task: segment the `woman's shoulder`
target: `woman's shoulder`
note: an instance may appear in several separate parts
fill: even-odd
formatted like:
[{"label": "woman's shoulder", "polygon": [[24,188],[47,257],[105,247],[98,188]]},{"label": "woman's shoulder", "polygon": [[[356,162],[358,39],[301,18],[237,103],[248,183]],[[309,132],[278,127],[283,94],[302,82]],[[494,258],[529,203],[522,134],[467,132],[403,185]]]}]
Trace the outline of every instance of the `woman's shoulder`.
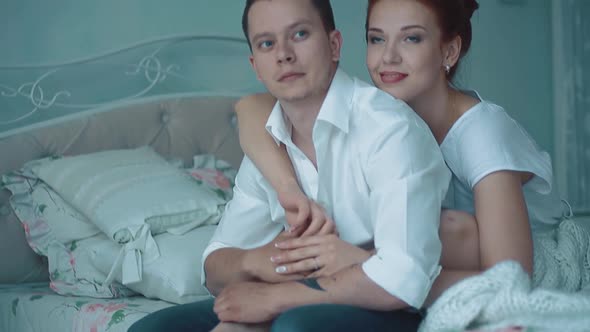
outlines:
[{"label": "woman's shoulder", "polygon": [[485,175],[498,170],[512,170],[527,171],[546,178],[550,178],[550,160],[548,154],[539,147],[533,139],[520,124],[509,115],[504,108],[493,103],[480,98],[481,101],[466,112],[456,121],[443,142],[441,149],[447,163],[456,175],[473,185]]},{"label": "woman's shoulder", "polygon": [[451,127],[447,135],[450,140],[456,139],[455,144],[472,137],[479,140],[492,139],[493,141],[500,140],[504,138],[516,138],[511,136],[520,136],[524,133],[524,129],[509,115],[503,107],[482,98],[477,94],[477,99],[469,95],[463,103],[466,109]]}]

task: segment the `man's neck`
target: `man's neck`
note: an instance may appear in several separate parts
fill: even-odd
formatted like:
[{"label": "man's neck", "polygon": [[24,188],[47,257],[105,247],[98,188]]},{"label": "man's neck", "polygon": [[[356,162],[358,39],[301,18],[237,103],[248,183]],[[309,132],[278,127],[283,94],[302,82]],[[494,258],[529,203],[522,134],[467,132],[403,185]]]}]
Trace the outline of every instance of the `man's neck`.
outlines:
[{"label": "man's neck", "polygon": [[307,157],[314,165],[317,168],[315,149],[313,142],[313,129],[322,105],[327,93],[318,95],[295,102],[280,101],[281,106],[284,114],[292,125],[291,137],[292,141]]},{"label": "man's neck", "polygon": [[315,151],[315,147],[313,141],[313,129],[318,115],[332,85],[338,68],[334,66],[331,76],[330,82],[324,91],[309,96],[296,101],[279,100],[282,109],[284,114],[292,125],[291,137],[292,141],[312,162],[317,169]]},{"label": "man's neck", "polygon": [[304,100],[294,102],[280,101],[281,107],[285,115],[293,127],[293,135],[298,135],[306,138],[311,139],[314,125],[326,95],[327,94],[323,94],[307,98]]}]

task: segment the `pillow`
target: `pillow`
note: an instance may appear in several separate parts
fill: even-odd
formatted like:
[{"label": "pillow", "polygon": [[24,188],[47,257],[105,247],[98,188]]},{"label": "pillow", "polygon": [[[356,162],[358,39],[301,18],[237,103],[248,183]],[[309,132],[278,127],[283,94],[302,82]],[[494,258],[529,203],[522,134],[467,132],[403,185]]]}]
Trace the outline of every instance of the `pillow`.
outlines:
[{"label": "pillow", "polygon": [[115,281],[107,286],[103,282],[106,278],[105,274],[91,263],[90,256],[90,249],[100,244],[102,240],[109,241],[104,234],[100,233],[92,237],[65,245],[57,241],[52,241],[47,248],[50,278],[50,287],[58,294],[69,296],[85,296],[99,298],[114,298],[131,296],[137,293]]},{"label": "pillow", "polygon": [[6,198],[6,205],[0,205],[0,284],[8,284],[34,282],[40,282],[49,280],[47,264],[45,257],[40,256],[33,251],[28,244],[23,231],[23,226],[11,208]]},{"label": "pillow", "polygon": [[205,186],[200,186],[183,171],[172,165],[159,155],[151,147],[145,146],[136,149],[122,150],[112,150],[52,160],[33,169],[39,178],[48,184],[70,204],[88,218],[111,239],[120,244],[124,244],[105,280],[106,285],[112,281],[117,270],[122,267],[122,283],[126,285],[142,280],[142,264],[155,260],[160,256],[158,247],[152,236],[167,231],[176,234],[181,234],[193,228],[207,224],[214,224],[219,221],[225,201]]},{"label": "pillow", "polygon": [[[21,221],[25,220],[22,225],[26,228],[35,227],[34,220],[42,216],[43,223],[53,230],[53,233],[57,240],[64,244],[76,240],[92,236],[100,232],[98,228],[61,198],[59,195],[43,182],[39,181],[31,170],[39,164],[44,162],[49,159],[42,159],[25,164],[21,170],[9,173],[2,177],[2,185],[9,190],[12,194],[10,201],[11,206]],[[42,243],[39,238],[34,245],[39,246],[46,247],[47,243]],[[34,248],[31,248],[39,254],[46,256],[46,249],[41,249],[41,253]]]},{"label": "pillow", "polygon": [[148,146],[136,149],[122,150],[112,150],[77,156],[50,160],[33,169],[37,176],[50,186],[71,205],[87,217],[110,238],[122,244],[133,240],[140,227],[148,223],[152,236],[170,230],[178,233],[205,224],[213,224],[219,221],[224,200],[213,194],[208,188],[198,185],[184,172],[170,164]]},{"label": "pillow", "polygon": [[50,286],[56,292],[63,295],[71,295],[88,296],[100,298],[111,298],[130,295],[136,293],[115,282],[107,287],[102,287],[102,282],[106,276],[91,264],[87,251],[77,245],[76,238],[88,238],[99,233],[98,229],[91,224],[64,201],[49,187],[37,179],[29,177],[28,165],[19,171],[10,173],[2,177],[2,186],[11,191],[10,204],[12,209],[24,228],[25,237],[30,247],[38,254],[48,258]]},{"label": "pillow", "polygon": [[[90,257],[91,252],[94,256],[96,252],[89,249],[99,246],[106,246],[105,241],[109,242],[110,248],[120,248],[99,231],[85,216],[79,213],[46,184],[38,179],[30,169],[48,161],[44,159],[27,163],[21,170],[7,174],[2,177],[2,186],[11,191],[10,203],[13,210],[25,229],[26,239],[33,250],[40,255],[48,257],[50,272],[51,287],[59,294],[85,296],[104,298],[127,296],[136,293],[130,289],[116,282],[109,285],[104,284],[106,272],[96,268]],[[231,198],[233,185],[236,172],[227,162],[215,159],[212,155],[201,155],[194,158],[196,165],[203,168],[191,168],[180,171],[191,176],[198,186],[205,186],[226,203]],[[184,289],[177,287],[164,287],[162,291],[177,295],[161,295],[169,300],[181,302],[191,298],[199,299],[199,292],[188,287]],[[149,280],[154,280],[151,274],[164,273],[155,271],[159,264],[153,264],[145,274],[150,275],[144,284],[140,282],[134,289],[146,290],[151,296],[159,297],[149,289],[161,286]],[[165,243],[164,254],[155,261],[169,260],[170,255],[174,255]],[[198,248],[196,264],[199,277],[202,250]],[[208,242],[208,238],[202,243],[194,244],[205,246]],[[200,286],[200,276],[194,286]],[[165,263],[163,268],[169,269]],[[120,275],[117,280],[123,280]],[[145,266],[149,262],[144,261]],[[184,263],[190,265],[189,261]]]},{"label": "pillow", "polygon": [[[129,288],[147,297],[160,299],[174,303],[188,303],[204,299],[210,296],[208,292],[201,284],[201,256],[216,228],[213,224],[194,229],[182,235],[175,235],[167,233],[161,234],[154,237],[161,254],[159,258],[143,265],[143,279],[139,282],[128,284]],[[105,274],[109,272],[112,261],[116,259],[120,246],[108,240],[104,237],[102,242],[87,246],[91,252],[90,261],[101,271]],[[122,281],[119,275],[114,279]]]}]

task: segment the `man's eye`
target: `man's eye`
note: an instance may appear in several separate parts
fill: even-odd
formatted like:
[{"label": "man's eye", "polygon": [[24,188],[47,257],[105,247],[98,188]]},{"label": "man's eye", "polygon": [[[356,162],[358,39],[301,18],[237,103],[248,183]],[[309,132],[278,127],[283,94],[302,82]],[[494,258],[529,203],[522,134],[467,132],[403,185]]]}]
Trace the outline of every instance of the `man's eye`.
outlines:
[{"label": "man's eye", "polygon": [[271,41],[263,41],[258,44],[259,48],[265,49],[269,48],[273,46],[273,42]]},{"label": "man's eye", "polygon": [[294,35],[295,39],[302,39],[308,36],[308,32],[304,30],[300,30],[302,31],[297,31]]}]

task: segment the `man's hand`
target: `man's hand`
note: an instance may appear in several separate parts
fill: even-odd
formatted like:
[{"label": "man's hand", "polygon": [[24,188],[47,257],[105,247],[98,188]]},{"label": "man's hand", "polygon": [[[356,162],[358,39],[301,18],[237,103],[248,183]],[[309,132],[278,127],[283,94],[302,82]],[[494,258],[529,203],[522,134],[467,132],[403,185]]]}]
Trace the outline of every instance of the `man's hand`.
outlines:
[{"label": "man's hand", "polygon": [[252,323],[260,323],[269,321],[275,318],[281,312],[277,301],[280,297],[277,293],[279,285],[275,285],[266,283],[250,282],[240,282],[226,286],[218,296],[215,301],[213,310],[217,315],[220,321],[225,322]]},{"label": "man's hand", "polygon": [[299,275],[304,274],[308,277],[317,277],[328,276],[350,266],[361,263],[367,260],[373,253],[353,245],[347,242],[342,240],[334,234],[327,235],[318,235],[306,237],[283,239],[277,243],[278,248],[283,249],[278,255],[272,256],[272,261],[278,266],[277,271],[282,274],[289,275],[294,274]]},{"label": "man's hand", "polygon": [[276,269],[277,265],[271,261],[271,257],[283,254],[283,250],[278,248],[275,244],[292,238],[291,234],[284,232],[277,236],[274,240],[264,246],[249,250],[244,257],[244,265],[251,276],[252,276],[258,281],[273,283],[283,282],[302,279],[304,275],[296,273],[289,274],[289,275],[277,273]]},{"label": "man's hand", "polygon": [[330,234],[336,232],[335,224],[331,217],[327,215],[325,210],[317,203],[306,196],[301,190],[297,184],[293,183],[282,187],[277,193],[279,202],[284,209],[287,222],[289,227],[288,232],[296,236],[308,236],[318,234]]}]

